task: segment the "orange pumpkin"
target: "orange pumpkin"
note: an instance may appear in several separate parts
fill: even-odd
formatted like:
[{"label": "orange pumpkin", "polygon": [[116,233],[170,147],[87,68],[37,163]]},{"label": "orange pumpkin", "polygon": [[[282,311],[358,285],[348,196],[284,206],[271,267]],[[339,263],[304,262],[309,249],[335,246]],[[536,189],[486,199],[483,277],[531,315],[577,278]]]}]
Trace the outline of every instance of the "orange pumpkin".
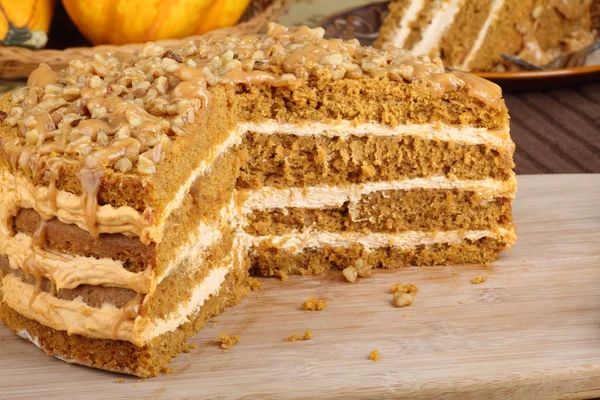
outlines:
[{"label": "orange pumpkin", "polygon": [[45,46],[52,16],[54,5],[54,0],[0,0],[0,43],[7,46],[19,46],[37,48]]},{"label": "orange pumpkin", "polygon": [[139,43],[170,38],[180,38],[205,32],[210,29],[214,29],[235,24],[248,5],[251,0],[98,0],[94,1],[84,0],[62,0],[66,11],[83,35],[95,45],[102,44],[110,44],[119,45],[129,43]]}]

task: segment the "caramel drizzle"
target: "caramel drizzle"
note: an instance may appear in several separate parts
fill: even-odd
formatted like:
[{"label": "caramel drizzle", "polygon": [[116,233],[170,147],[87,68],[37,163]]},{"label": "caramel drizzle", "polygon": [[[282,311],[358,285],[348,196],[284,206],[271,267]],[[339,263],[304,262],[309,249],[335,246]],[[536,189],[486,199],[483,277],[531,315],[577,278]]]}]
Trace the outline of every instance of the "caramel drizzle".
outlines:
[{"label": "caramel drizzle", "polygon": [[115,319],[112,323],[112,337],[115,341],[118,337],[118,333],[123,323],[127,322],[125,321],[135,320],[139,314],[141,309],[144,296],[137,294],[122,308],[123,314]]},{"label": "caramel drizzle", "polygon": [[37,228],[34,232],[32,238],[32,246],[34,246],[42,249],[45,248],[47,240],[47,220],[41,219],[39,224]]},{"label": "caramel drizzle", "polygon": [[22,269],[25,274],[27,280],[29,280],[30,276],[33,276],[35,280],[35,287],[31,298],[30,299],[29,304],[30,308],[41,291],[40,287],[42,279],[46,273],[45,268],[35,259],[35,255],[32,254],[24,261]]}]

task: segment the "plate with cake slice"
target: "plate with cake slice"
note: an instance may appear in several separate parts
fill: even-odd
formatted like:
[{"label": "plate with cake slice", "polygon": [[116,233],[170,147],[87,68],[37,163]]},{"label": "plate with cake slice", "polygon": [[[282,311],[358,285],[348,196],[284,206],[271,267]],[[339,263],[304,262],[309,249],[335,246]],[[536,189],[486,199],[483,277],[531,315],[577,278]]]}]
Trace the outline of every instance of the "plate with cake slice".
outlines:
[{"label": "plate with cake slice", "polygon": [[380,48],[390,45],[403,48],[416,55],[440,56],[447,68],[470,72],[500,84],[506,90],[531,90],[561,87],[600,80],[600,65],[598,51],[581,66],[537,71],[527,70],[503,58],[503,54],[514,56],[534,65],[542,66],[561,56],[584,48],[595,41],[595,32],[600,26],[600,0],[586,1],[574,0],[557,2],[532,0],[524,1],[500,0],[485,2],[469,0],[426,1],[420,0],[394,0],[368,4],[343,11],[326,18],[321,24],[326,31],[327,37],[349,39],[356,38],[364,45],[371,45]]}]

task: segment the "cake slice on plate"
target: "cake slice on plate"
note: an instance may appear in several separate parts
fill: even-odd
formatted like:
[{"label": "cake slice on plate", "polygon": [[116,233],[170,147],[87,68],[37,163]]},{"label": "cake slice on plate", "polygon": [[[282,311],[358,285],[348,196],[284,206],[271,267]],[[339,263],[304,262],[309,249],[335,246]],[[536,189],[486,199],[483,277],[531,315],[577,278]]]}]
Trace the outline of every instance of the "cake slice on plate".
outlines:
[{"label": "cake slice on plate", "polygon": [[381,28],[375,46],[382,47],[390,45],[407,49],[412,53],[441,57],[446,66],[465,71],[504,71],[506,67],[501,54],[515,55],[535,65],[544,65],[561,55],[576,51],[592,43],[595,38],[591,31],[590,0],[566,0],[560,1],[520,0],[395,0],[390,3],[390,12]]},{"label": "cake slice on plate", "polygon": [[172,356],[187,349],[185,341],[225,307],[237,303],[247,290],[247,273],[284,276],[289,273],[313,273],[357,263],[366,268],[489,262],[516,240],[510,209],[516,189],[507,111],[497,85],[468,74],[445,71],[439,59],[415,57],[393,47],[383,51],[361,46],[356,41],[324,40],[322,29],[290,28],[272,24],[265,36],[226,37],[214,35],[171,51],[149,43],[138,54],[100,53],[88,62],[74,61],[60,73],[43,64],[31,74],[27,86],[6,96],[1,104],[0,155],[0,229],[1,319],[15,333],[64,361],[146,377],[165,369]]}]

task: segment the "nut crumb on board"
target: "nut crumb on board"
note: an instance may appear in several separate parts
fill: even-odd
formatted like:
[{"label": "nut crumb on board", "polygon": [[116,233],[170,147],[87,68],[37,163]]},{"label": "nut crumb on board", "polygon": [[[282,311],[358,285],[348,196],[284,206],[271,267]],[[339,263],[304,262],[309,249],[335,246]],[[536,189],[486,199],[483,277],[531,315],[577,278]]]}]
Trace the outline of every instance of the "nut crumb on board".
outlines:
[{"label": "nut crumb on board", "polygon": [[487,276],[475,276],[471,281],[472,284],[479,284],[485,282],[487,280]]},{"label": "nut crumb on board", "polygon": [[125,381],[124,380],[123,378],[118,378],[117,380],[116,378],[116,383],[121,384]]},{"label": "nut crumb on board", "polygon": [[347,281],[351,283],[355,283],[357,279],[358,275],[356,268],[352,267],[346,267],[342,272]]},{"label": "nut crumb on board", "polygon": [[284,341],[291,342],[293,342],[299,340],[305,341],[303,340],[308,340],[312,339],[312,333],[311,331],[307,331],[303,334],[305,335],[301,335],[293,334],[285,338],[284,337]]},{"label": "nut crumb on board", "polygon": [[378,350],[376,349],[375,349],[370,352],[369,359],[375,362],[380,361],[380,355]]},{"label": "nut crumb on board", "polygon": [[258,279],[254,278],[248,278],[248,284],[250,288],[251,291],[258,291],[263,285]]},{"label": "nut crumb on board", "polygon": [[235,345],[241,341],[239,336],[237,335],[229,335],[225,333],[221,333],[215,340],[216,343],[220,343],[220,347],[223,349],[230,349],[234,347]]},{"label": "nut crumb on board", "polygon": [[327,300],[328,299],[317,299],[316,297],[312,296],[305,301],[301,305],[303,310],[316,311],[314,310],[319,311],[323,310],[328,307]]},{"label": "nut crumb on board", "polygon": [[413,300],[414,296],[418,291],[417,285],[410,284],[402,285],[402,282],[397,282],[390,288],[389,293],[393,294],[392,304],[397,307],[405,307],[413,304]]},{"label": "nut crumb on board", "polygon": [[410,284],[402,285],[402,282],[397,282],[390,288],[389,292],[390,294],[394,294],[398,292],[402,293],[415,294],[418,292],[418,287],[412,284]]}]

